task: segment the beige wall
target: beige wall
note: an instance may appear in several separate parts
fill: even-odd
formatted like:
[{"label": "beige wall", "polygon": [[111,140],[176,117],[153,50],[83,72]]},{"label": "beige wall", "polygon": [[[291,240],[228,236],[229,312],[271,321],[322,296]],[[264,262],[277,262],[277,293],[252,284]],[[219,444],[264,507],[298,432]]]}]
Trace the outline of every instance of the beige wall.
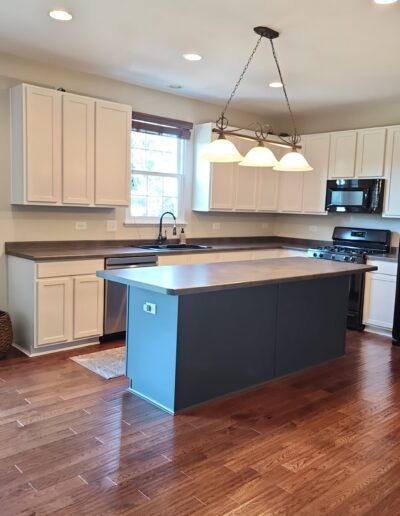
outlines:
[{"label": "beige wall", "polygon": [[[0,309],[6,307],[6,259],[4,255],[4,241],[91,239],[152,238],[156,236],[157,227],[124,226],[123,222],[125,217],[125,210],[121,208],[116,209],[60,208],[10,206],[9,98],[8,89],[21,81],[51,87],[62,87],[69,91],[129,104],[137,110],[199,123],[217,119],[220,107],[176,95],[159,92],[96,76],[41,64],[6,55],[0,53],[0,254]],[[186,208],[187,236],[222,236],[263,235],[272,233],[273,216],[245,214],[200,214],[191,211],[191,149],[189,149],[188,164],[186,172]],[[231,123],[235,125],[247,125],[254,120],[254,115],[231,110],[229,114]],[[116,219],[118,223],[118,232],[106,232],[106,223],[107,219]],[[75,231],[75,221],[87,221],[87,231]],[[219,231],[212,230],[212,222],[219,222],[221,226]]]}]

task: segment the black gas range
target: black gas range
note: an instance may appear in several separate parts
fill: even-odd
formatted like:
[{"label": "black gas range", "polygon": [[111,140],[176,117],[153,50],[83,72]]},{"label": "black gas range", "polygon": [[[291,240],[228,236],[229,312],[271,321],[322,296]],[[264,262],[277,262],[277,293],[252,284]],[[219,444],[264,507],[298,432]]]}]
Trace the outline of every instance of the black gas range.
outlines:
[{"label": "black gas range", "polygon": [[[390,250],[391,234],[390,230],[367,229],[343,227],[335,227],[332,237],[332,245],[314,248],[308,250],[308,256],[313,258],[340,261],[344,262],[361,264],[367,262],[367,255],[387,254]],[[364,295],[364,274],[355,274],[351,276],[349,290],[349,302],[347,326],[352,329],[359,330],[363,330],[364,326],[362,322]]]}]

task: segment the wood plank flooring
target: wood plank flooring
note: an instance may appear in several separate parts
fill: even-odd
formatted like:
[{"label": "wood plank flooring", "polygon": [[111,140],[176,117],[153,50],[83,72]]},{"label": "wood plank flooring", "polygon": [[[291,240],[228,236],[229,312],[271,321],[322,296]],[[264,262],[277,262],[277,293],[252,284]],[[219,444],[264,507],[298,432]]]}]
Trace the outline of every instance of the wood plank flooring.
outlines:
[{"label": "wood plank flooring", "polygon": [[136,515],[343,515],[400,516],[400,348],[392,347],[390,339],[365,333],[348,332],[347,356],[335,361],[268,384],[263,387],[210,404],[173,418],[128,393],[126,378],[103,379],[70,360],[70,356],[122,344],[115,343],[31,359],[17,355],[0,362],[0,511],[2,515]]}]

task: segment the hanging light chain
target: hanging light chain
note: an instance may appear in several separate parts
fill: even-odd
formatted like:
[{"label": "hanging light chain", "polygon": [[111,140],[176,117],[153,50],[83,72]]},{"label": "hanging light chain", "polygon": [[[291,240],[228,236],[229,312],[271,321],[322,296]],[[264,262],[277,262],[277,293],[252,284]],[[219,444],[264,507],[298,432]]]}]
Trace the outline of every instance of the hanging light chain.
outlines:
[{"label": "hanging light chain", "polygon": [[290,104],[286,88],[285,82],[284,82],[280,66],[278,60],[273,41],[273,39],[270,39],[271,46],[273,55],[282,85],[285,98],[288,109],[291,119],[293,130],[293,135],[291,136],[291,140],[294,145],[298,144],[300,140],[300,137],[297,131],[294,115]]},{"label": "hanging light chain", "polygon": [[221,129],[225,129],[227,126],[227,120],[225,114],[243,78],[246,73],[249,66],[262,40],[263,36],[260,36],[252,52],[249,57],[247,62],[232,91],[230,96],[223,109],[220,117],[217,122]]}]

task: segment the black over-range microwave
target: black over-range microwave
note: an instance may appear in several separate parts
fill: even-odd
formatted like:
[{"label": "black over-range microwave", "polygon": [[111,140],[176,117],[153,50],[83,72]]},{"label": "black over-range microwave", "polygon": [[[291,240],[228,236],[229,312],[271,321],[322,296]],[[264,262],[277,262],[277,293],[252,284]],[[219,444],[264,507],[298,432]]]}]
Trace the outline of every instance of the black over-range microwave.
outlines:
[{"label": "black over-range microwave", "polygon": [[381,213],[383,205],[384,183],[384,179],[338,179],[336,180],[327,180],[326,205],[327,212],[344,212],[367,213]]}]

